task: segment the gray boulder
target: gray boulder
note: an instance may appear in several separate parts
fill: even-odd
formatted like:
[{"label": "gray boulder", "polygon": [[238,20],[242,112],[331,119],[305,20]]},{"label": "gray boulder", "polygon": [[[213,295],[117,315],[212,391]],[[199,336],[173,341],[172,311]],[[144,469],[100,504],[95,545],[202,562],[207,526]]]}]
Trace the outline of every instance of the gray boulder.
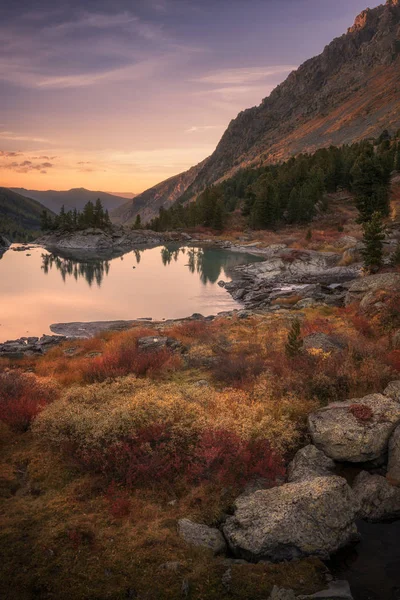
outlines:
[{"label": "gray boulder", "polygon": [[178,522],[178,535],[190,545],[202,547],[206,548],[212,551],[214,555],[226,553],[226,543],[222,534],[218,529],[209,527],[203,524],[194,523],[188,519],[180,519]]},{"label": "gray boulder", "polygon": [[389,439],[395,428],[400,422],[400,404],[381,394],[373,394],[363,398],[333,403],[309,415],[308,422],[308,427],[313,443],[329,457],[337,461],[359,463],[372,461],[381,458],[387,452]]},{"label": "gray boulder", "polygon": [[146,336],[138,339],[138,349],[145,351],[155,351],[160,350],[165,348],[176,349],[180,347],[181,343],[177,340],[173,338],[164,337],[156,336]]},{"label": "gray boulder", "polygon": [[334,352],[342,350],[344,348],[344,344],[339,340],[336,337],[330,336],[324,333],[315,333],[305,337],[303,340],[303,347],[307,350],[313,349],[320,350],[327,353],[330,352]]},{"label": "gray boulder", "polygon": [[361,308],[366,309],[373,303],[375,294],[378,291],[384,290],[393,292],[400,291],[400,274],[394,273],[385,273],[368,276],[355,280],[346,294],[345,302],[346,306],[355,302],[360,304]]},{"label": "gray boulder", "polygon": [[293,591],[294,590],[283,589],[285,588],[279,588],[276,586],[274,586],[268,600],[296,600],[296,597]]},{"label": "gray boulder", "polygon": [[400,402],[400,382],[398,379],[397,381],[393,381],[390,383],[388,385],[385,389],[383,393],[386,396],[396,401]]},{"label": "gray boulder", "polygon": [[334,461],[328,457],[321,451],[317,449],[314,445],[308,445],[297,452],[294,458],[288,467],[288,483],[311,480],[317,477],[332,475],[335,467]]},{"label": "gray boulder", "polygon": [[311,595],[303,595],[298,597],[298,600],[310,600],[314,599],[335,600],[353,600],[353,597],[351,593],[350,587],[348,582],[344,580],[331,581],[328,589],[316,593]]},{"label": "gray boulder", "polygon": [[389,441],[389,447],[388,468],[387,477],[389,481],[392,485],[396,485],[400,486],[400,425],[395,430],[391,437]]},{"label": "gray boulder", "polygon": [[375,522],[392,520],[400,518],[400,488],[392,486],[385,477],[377,474],[373,475],[363,470],[356,478],[354,482],[353,491],[360,508],[359,516],[369,521]]},{"label": "gray boulder", "polygon": [[227,518],[223,530],[226,539],[234,555],[251,561],[270,560],[275,562],[296,559],[311,555],[328,558],[330,554],[358,539],[357,529],[354,522],[357,512],[357,506],[351,489],[343,478],[333,476],[317,478],[300,482],[287,484],[267,490],[258,491],[249,496],[239,497],[236,501],[234,515]]}]

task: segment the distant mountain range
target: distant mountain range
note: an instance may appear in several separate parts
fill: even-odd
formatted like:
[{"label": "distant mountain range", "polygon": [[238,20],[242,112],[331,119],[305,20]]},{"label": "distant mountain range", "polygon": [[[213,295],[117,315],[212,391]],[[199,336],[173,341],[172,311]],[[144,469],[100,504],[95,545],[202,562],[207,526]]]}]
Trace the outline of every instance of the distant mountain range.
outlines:
[{"label": "distant mountain range", "polygon": [[189,170],[155,186],[136,197],[134,202],[128,203],[114,211],[115,218],[122,222],[131,223],[139,212],[143,222],[155,216],[161,206],[168,207],[180,197],[185,201],[197,196],[208,186],[231,176],[241,168],[282,161],[301,152],[312,152],[319,148],[356,142],[368,137],[377,137],[385,128],[394,131],[400,128],[400,0],[390,0],[384,5],[363,11],[348,32],[328,45],[320,55],[305,62],[256,107],[243,111],[231,122],[213,154],[203,162]]},{"label": "distant mountain range", "polygon": [[20,241],[31,237],[32,233],[40,231],[41,215],[45,207],[37,201],[19,194],[7,188],[0,187],[0,233],[5,235],[8,239]]},{"label": "distant mountain range", "polygon": [[82,210],[85,204],[89,201],[95,202],[99,197],[102,202],[104,208],[111,212],[118,207],[126,202],[126,198],[101,191],[93,191],[82,188],[77,188],[66,191],[59,191],[49,190],[45,191],[29,190],[22,188],[10,188],[15,192],[23,196],[31,198],[39,202],[49,209],[58,214],[62,206],[67,210],[71,210],[75,208],[78,210]]}]

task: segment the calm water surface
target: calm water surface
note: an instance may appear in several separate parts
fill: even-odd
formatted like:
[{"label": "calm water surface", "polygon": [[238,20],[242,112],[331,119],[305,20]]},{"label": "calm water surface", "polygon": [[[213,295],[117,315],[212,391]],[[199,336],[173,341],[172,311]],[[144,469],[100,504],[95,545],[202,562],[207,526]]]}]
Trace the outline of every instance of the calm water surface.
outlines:
[{"label": "calm water surface", "polygon": [[241,307],[225,290],[216,284],[221,278],[229,282],[232,267],[261,259],[249,254],[239,254],[219,249],[182,247],[175,245],[161,246],[112,255],[97,255],[67,250],[54,252],[38,247],[22,251],[15,251],[15,245],[0,257],[0,342],[28,335],[39,335],[50,332],[49,325],[57,322],[111,320],[151,317],[155,319],[186,317],[197,311],[205,316]]}]

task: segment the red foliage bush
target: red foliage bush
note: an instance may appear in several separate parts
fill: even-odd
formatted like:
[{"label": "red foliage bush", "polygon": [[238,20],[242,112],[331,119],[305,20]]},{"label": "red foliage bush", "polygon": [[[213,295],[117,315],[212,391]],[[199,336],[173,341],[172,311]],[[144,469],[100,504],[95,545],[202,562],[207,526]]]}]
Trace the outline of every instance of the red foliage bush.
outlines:
[{"label": "red foliage bush", "polygon": [[5,371],[0,374],[0,419],[13,429],[17,431],[26,431],[32,421],[43,408],[57,397],[56,389],[48,384],[44,385],[33,374],[26,374],[16,370],[14,371]]},{"label": "red foliage bush", "polygon": [[118,489],[113,481],[107,489],[106,494],[106,498],[109,504],[109,511],[112,517],[116,519],[120,519],[129,516],[131,509],[131,501],[126,491],[124,490]]},{"label": "red foliage bush", "polygon": [[[168,424],[155,424],[141,429],[135,435],[102,450],[91,451],[77,457],[81,465],[92,470],[100,471],[107,479],[129,487],[146,486],[161,482],[171,482],[179,478],[184,479],[191,483],[208,481],[228,486],[242,486],[251,479],[262,478],[272,483],[285,472],[283,459],[273,451],[266,440],[248,441],[241,439],[237,434],[224,430],[206,430],[199,435],[177,432],[173,424]],[[109,487],[110,510],[112,514],[123,516],[128,509],[127,496],[115,494],[115,482]]]},{"label": "red foliage bush", "polygon": [[229,385],[242,385],[252,380],[261,374],[265,368],[264,360],[260,356],[257,346],[250,349],[244,349],[237,353],[220,354],[213,368],[214,377],[218,380]]},{"label": "red foliage bush", "polygon": [[393,350],[387,354],[387,361],[390,366],[397,371],[400,371],[400,350]]},{"label": "red foliage bush", "polygon": [[356,314],[351,317],[351,321],[355,329],[365,337],[373,337],[374,331],[372,326],[370,320],[363,316],[358,314]]},{"label": "red foliage bush", "polygon": [[209,481],[215,481],[226,486],[244,485],[252,479],[261,478],[273,483],[278,476],[283,476],[285,472],[283,461],[271,448],[267,440],[250,441],[242,440],[237,434],[224,430],[206,430],[201,437],[197,446],[195,460],[190,463],[186,474],[189,480],[194,482]]},{"label": "red foliage bush", "polygon": [[205,321],[199,320],[191,320],[183,322],[177,326],[173,330],[175,335],[193,339],[198,339],[202,340],[207,338],[209,334],[209,325]]},{"label": "red foliage bush", "polygon": [[352,404],[349,408],[349,410],[353,415],[359,422],[366,422],[370,421],[373,417],[373,412],[371,408],[365,405],[361,404]]},{"label": "red foliage bush", "polygon": [[178,432],[174,431],[173,424],[165,424],[153,424],[138,430],[135,434],[101,450],[94,450],[88,451],[84,454],[78,453],[77,457],[80,463],[90,469],[101,471],[107,478],[129,486],[147,485],[160,480],[172,480],[183,471],[187,462],[192,457],[189,449],[190,441]]}]

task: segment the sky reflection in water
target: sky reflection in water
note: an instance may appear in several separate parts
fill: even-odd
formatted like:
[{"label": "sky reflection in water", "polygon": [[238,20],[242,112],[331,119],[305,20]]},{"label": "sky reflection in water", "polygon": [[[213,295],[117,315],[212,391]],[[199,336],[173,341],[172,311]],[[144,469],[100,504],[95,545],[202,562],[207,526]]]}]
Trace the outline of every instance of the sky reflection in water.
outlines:
[{"label": "sky reflection in water", "polygon": [[20,252],[9,250],[0,257],[0,341],[17,338],[21,336],[48,333],[50,324],[58,322],[130,319],[142,317],[151,317],[155,319],[184,317],[200,311],[204,316],[240,307],[226,291],[216,284],[220,279],[229,280],[232,267],[258,259],[248,254],[240,254],[213,248],[189,248],[172,244],[167,246],[136,250],[128,253],[117,253],[98,255],[72,251],[51,252],[39,247]]}]

